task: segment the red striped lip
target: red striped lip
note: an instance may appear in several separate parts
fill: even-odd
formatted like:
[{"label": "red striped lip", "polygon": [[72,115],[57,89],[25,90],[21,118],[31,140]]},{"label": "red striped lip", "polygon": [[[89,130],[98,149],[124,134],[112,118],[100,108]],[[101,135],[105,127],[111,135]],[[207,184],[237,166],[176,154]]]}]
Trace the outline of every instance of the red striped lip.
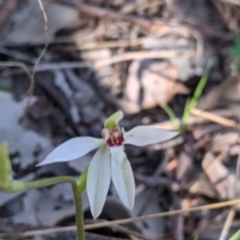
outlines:
[{"label": "red striped lip", "polygon": [[111,147],[122,146],[124,141],[123,133],[120,130],[116,129],[114,131],[113,129],[110,133],[108,140],[106,142],[109,147]]}]

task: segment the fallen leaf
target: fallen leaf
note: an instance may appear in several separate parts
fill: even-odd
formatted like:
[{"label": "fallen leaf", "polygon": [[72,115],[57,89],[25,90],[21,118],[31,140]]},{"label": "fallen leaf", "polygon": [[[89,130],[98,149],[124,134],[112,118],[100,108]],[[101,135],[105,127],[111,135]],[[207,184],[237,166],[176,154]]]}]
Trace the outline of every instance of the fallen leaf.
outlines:
[{"label": "fallen leaf", "polygon": [[239,137],[239,133],[235,131],[236,132],[231,131],[228,132],[215,134],[213,137],[212,142],[212,150],[213,152],[217,152],[219,153],[224,151],[227,152],[233,145],[237,144]]},{"label": "fallen leaf", "polygon": [[188,191],[192,194],[199,195],[203,195],[212,198],[216,198],[217,196],[216,190],[207,177],[205,173],[203,173],[198,176],[197,175],[197,179],[190,183],[188,189]]},{"label": "fallen leaf", "polygon": [[197,107],[203,109],[211,109],[224,106],[224,107],[229,106],[235,108],[234,104],[237,104],[236,108],[239,108],[238,105],[240,101],[240,76],[236,76],[238,77],[231,77],[225,80],[215,87],[198,101]]},{"label": "fallen leaf", "polygon": [[164,61],[155,61],[151,60],[149,61],[134,61],[131,65],[129,69],[129,73],[125,90],[125,95],[127,100],[136,105],[138,105],[143,109],[147,109],[155,107],[159,105],[165,105],[171,101],[176,94],[189,94],[189,89],[182,84],[175,81],[179,78],[179,69],[168,63]]},{"label": "fallen leaf", "polygon": [[171,64],[161,61],[163,62],[154,62],[147,67],[142,73],[141,81],[143,89],[144,95],[142,105],[143,108],[146,109],[153,107],[159,104],[165,105],[171,101],[176,94],[188,94],[189,90],[182,84],[176,82],[179,75],[179,70]]},{"label": "fallen leaf", "polygon": [[[208,177],[211,183],[214,187],[222,200],[227,200],[235,198],[235,174],[234,174],[228,170],[229,169],[225,167],[220,160],[221,160],[218,156],[217,158],[211,153],[213,152],[207,152],[204,157],[204,158],[202,162],[202,166],[204,171]],[[238,187],[237,192],[239,192],[239,182],[238,180],[237,189]]]}]

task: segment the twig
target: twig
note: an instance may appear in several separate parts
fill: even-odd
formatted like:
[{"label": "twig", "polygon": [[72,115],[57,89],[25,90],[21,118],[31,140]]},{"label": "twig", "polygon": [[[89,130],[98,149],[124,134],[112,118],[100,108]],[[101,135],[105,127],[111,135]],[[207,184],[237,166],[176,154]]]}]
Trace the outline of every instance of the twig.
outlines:
[{"label": "twig", "polygon": [[27,62],[28,63],[35,64],[33,63],[37,60],[36,59],[31,57],[24,53],[14,50],[8,49],[9,48],[0,47],[0,53],[10,57],[18,60]]},{"label": "twig", "polygon": [[[78,42],[74,43],[77,45],[75,46],[63,46],[65,47],[61,49],[66,51],[73,50],[89,50],[103,48],[112,48],[121,47],[136,46],[141,45],[145,42],[149,40],[152,40],[153,38],[146,37],[142,37],[141,38],[122,40],[110,41],[92,42],[88,43],[90,42],[82,43],[81,41],[78,45]],[[61,48],[61,46],[58,46],[57,48]],[[54,50],[57,49],[55,48],[51,48]]]},{"label": "twig", "polygon": [[[144,216],[137,217],[111,221],[99,223],[89,224],[85,225],[85,230],[95,229],[100,228],[114,226],[118,224],[125,224],[133,222],[140,221],[147,219],[151,219],[176,215],[186,213],[200,211],[209,210],[234,206],[238,204],[240,204],[240,199],[236,199],[236,200],[225,201],[223,202],[205,205],[196,207],[183,209],[160,213],[152,214]],[[62,227],[49,229],[41,230],[27,231],[23,232],[7,233],[1,233],[0,236],[1,237],[15,236],[19,235],[24,236],[29,236],[45,234],[60,232],[71,231],[75,231],[77,227],[73,226],[68,226],[70,227]]]},{"label": "twig", "polygon": [[28,93],[29,99],[29,101],[31,97],[32,97],[34,89],[35,81],[35,76],[36,70],[40,62],[48,47],[48,20],[46,12],[43,5],[42,0],[38,0],[38,2],[40,9],[42,13],[44,24],[44,29],[45,41],[45,45],[37,59],[33,69],[33,80],[32,84]]},{"label": "twig", "polygon": [[239,0],[219,0],[219,1],[231,4],[240,6],[240,4]]},{"label": "twig", "polygon": [[[173,58],[180,55],[183,55],[183,57],[190,57],[195,55],[196,54],[194,50],[186,51],[179,51],[165,50],[163,51],[151,51],[153,52],[144,51],[130,52],[115,56],[111,58],[103,59],[92,64],[87,62],[69,62],[53,63],[41,64],[33,71],[38,72],[52,70],[66,69],[75,68],[83,68],[94,67],[95,69],[99,69],[108,65],[125,61],[135,60],[137,59],[168,58]],[[18,70],[11,74],[17,74],[21,73]],[[2,76],[9,76],[9,74],[6,74]]]},{"label": "twig", "polygon": [[[36,72],[53,71],[63,69],[71,69],[86,68],[90,68],[92,65],[90,63],[82,62],[63,62],[59,63],[47,63],[39,64],[37,69],[34,71]],[[6,77],[22,73],[22,70],[13,70],[10,72],[6,72],[1,75],[4,77]]]},{"label": "twig", "polygon": [[[23,232],[7,233],[0,233],[0,238],[16,236],[27,237],[34,236],[45,235],[63,232],[73,232],[77,231],[77,227],[75,226],[70,226],[66,227],[59,227],[44,229],[36,230],[32,230]],[[129,229],[125,227],[118,225],[114,225],[109,227],[113,229],[113,230],[121,232],[138,238],[138,239],[149,240],[151,240],[150,239],[143,235],[135,231]],[[99,220],[101,221],[96,220],[99,222],[107,222]]]},{"label": "twig", "polygon": [[[235,210],[232,206],[228,214],[227,218],[225,222],[222,230],[221,233],[219,240],[225,240],[227,238],[228,234],[233,222],[235,215]],[[238,193],[238,188],[237,190],[238,183],[240,172],[240,152],[238,155],[236,170],[234,185],[234,197],[237,197]],[[239,139],[240,137],[240,132],[238,137]]]},{"label": "twig", "polygon": [[54,63],[50,63],[40,64],[36,70],[34,71],[38,72],[55,70],[66,69],[71,69],[86,68],[91,67],[91,63],[81,62],[75,61],[77,62],[66,62]]},{"label": "twig", "polygon": [[6,62],[0,61],[0,66],[7,67],[18,67],[22,68],[23,72],[25,72],[25,73],[28,77],[30,81],[30,85],[28,91],[29,93],[30,91],[31,86],[35,85],[34,84],[34,80],[32,75],[29,69],[26,64],[19,62],[8,62],[10,61]]},{"label": "twig", "polygon": [[235,199],[237,200],[232,200],[223,202],[205,205],[191,208],[189,208],[167,212],[152,214],[144,216],[141,216],[133,218],[124,219],[106,222],[104,223],[100,223],[85,225],[85,229],[87,230],[91,229],[102,228],[108,226],[108,227],[115,224],[125,224],[133,222],[140,221],[147,219],[151,219],[163,217],[171,216],[179,214],[199,211],[215,209],[228,207],[240,204],[240,199]]},{"label": "twig", "polygon": [[157,58],[155,59],[164,58],[174,58],[178,56],[186,57],[192,57],[196,55],[196,52],[193,50],[184,51],[164,50],[158,51],[160,50],[156,51],[144,51],[130,52],[124,53],[120,55],[113,56],[113,57],[109,59],[103,59],[95,63],[94,66],[95,69],[98,69],[105,66],[121,62],[126,61],[142,59],[148,59]]},{"label": "twig", "polygon": [[232,120],[230,120],[221,116],[219,116],[210,112],[209,112],[195,108],[191,109],[190,111],[193,115],[207,119],[211,121],[222,125],[228,127],[236,127],[237,124]]},{"label": "twig", "polygon": [[230,228],[231,228],[232,223],[235,216],[235,212],[234,207],[231,207],[230,211],[229,212],[225,222],[219,238],[219,240],[226,240],[227,238],[228,233]]},{"label": "twig", "polygon": [[[209,119],[204,118],[197,116],[190,116],[190,117],[187,122],[187,126],[191,126],[193,125],[200,124],[204,123],[209,122]],[[227,118],[236,117],[234,113],[230,110],[226,109],[222,109],[220,110],[213,110],[211,113],[215,115],[221,116],[225,118]],[[168,130],[174,130],[172,124],[170,120],[163,122],[154,124],[155,127],[157,127]],[[175,120],[180,123],[180,119],[178,118]]]}]

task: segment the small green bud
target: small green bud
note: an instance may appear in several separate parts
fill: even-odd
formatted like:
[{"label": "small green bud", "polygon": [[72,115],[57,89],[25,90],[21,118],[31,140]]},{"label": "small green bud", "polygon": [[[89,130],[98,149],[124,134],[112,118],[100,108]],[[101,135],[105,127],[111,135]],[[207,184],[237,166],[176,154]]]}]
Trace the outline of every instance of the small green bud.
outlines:
[{"label": "small green bud", "polygon": [[19,181],[13,180],[11,175],[12,167],[8,152],[8,144],[5,142],[0,144],[0,191],[9,192],[9,193],[13,192],[17,192],[25,190],[25,185],[24,183]]},{"label": "small green bud", "polygon": [[9,186],[8,186],[4,188],[1,187],[1,184],[0,186],[0,190],[4,192],[13,193],[22,191],[26,190],[26,186],[25,186],[24,182],[19,181],[15,180],[12,180]]},{"label": "small green bud", "polygon": [[12,180],[11,173],[12,168],[11,166],[11,162],[8,153],[8,144],[5,142],[0,144],[0,186],[4,188],[9,186],[10,185]]}]

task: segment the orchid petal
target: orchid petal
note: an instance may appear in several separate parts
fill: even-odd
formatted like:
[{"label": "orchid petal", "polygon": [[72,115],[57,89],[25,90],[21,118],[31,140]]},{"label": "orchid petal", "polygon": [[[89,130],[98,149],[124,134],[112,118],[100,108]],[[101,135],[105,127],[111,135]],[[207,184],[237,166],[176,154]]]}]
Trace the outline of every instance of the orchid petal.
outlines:
[{"label": "orchid petal", "polygon": [[113,182],[118,194],[124,205],[130,209],[132,209],[134,205],[135,193],[135,184],[132,169],[130,164],[124,152],[125,151],[121,151],[112,155],[111,167],[112,177]]},{"label": "orchid petal", "polygon": [[90,163],[88,170],[87,183],[87,192],[90,204],[90,209],[92,214],[95,220],[98,216],[99,216],[103,208],[106,198],[110,184],[111,178],[111,169],[110,154],[109,149],[106,145],[102,145],[99,149],[94,156],[91,162]]},{"label": "orchid petal", "polygon": [[130,144],[138,146],[145,146],[150,144],[154,144],[158,143],[163,142],[172,138],[179,134],[177,133],[179,132],[169,131],[150,126],[137,126],[124,134],[125,139],[124,144]]},{"label": "orchid petal", "polygon": [[56,162],[63,162],[73,160],[75,160],[85,155],[89,152],[101,146],[104,142],[102,139],[100,139],[89,137],[77,137],[69,140],[63,143],[54,149],[44,160],[44,161],[37,165],[39,166]]}]

